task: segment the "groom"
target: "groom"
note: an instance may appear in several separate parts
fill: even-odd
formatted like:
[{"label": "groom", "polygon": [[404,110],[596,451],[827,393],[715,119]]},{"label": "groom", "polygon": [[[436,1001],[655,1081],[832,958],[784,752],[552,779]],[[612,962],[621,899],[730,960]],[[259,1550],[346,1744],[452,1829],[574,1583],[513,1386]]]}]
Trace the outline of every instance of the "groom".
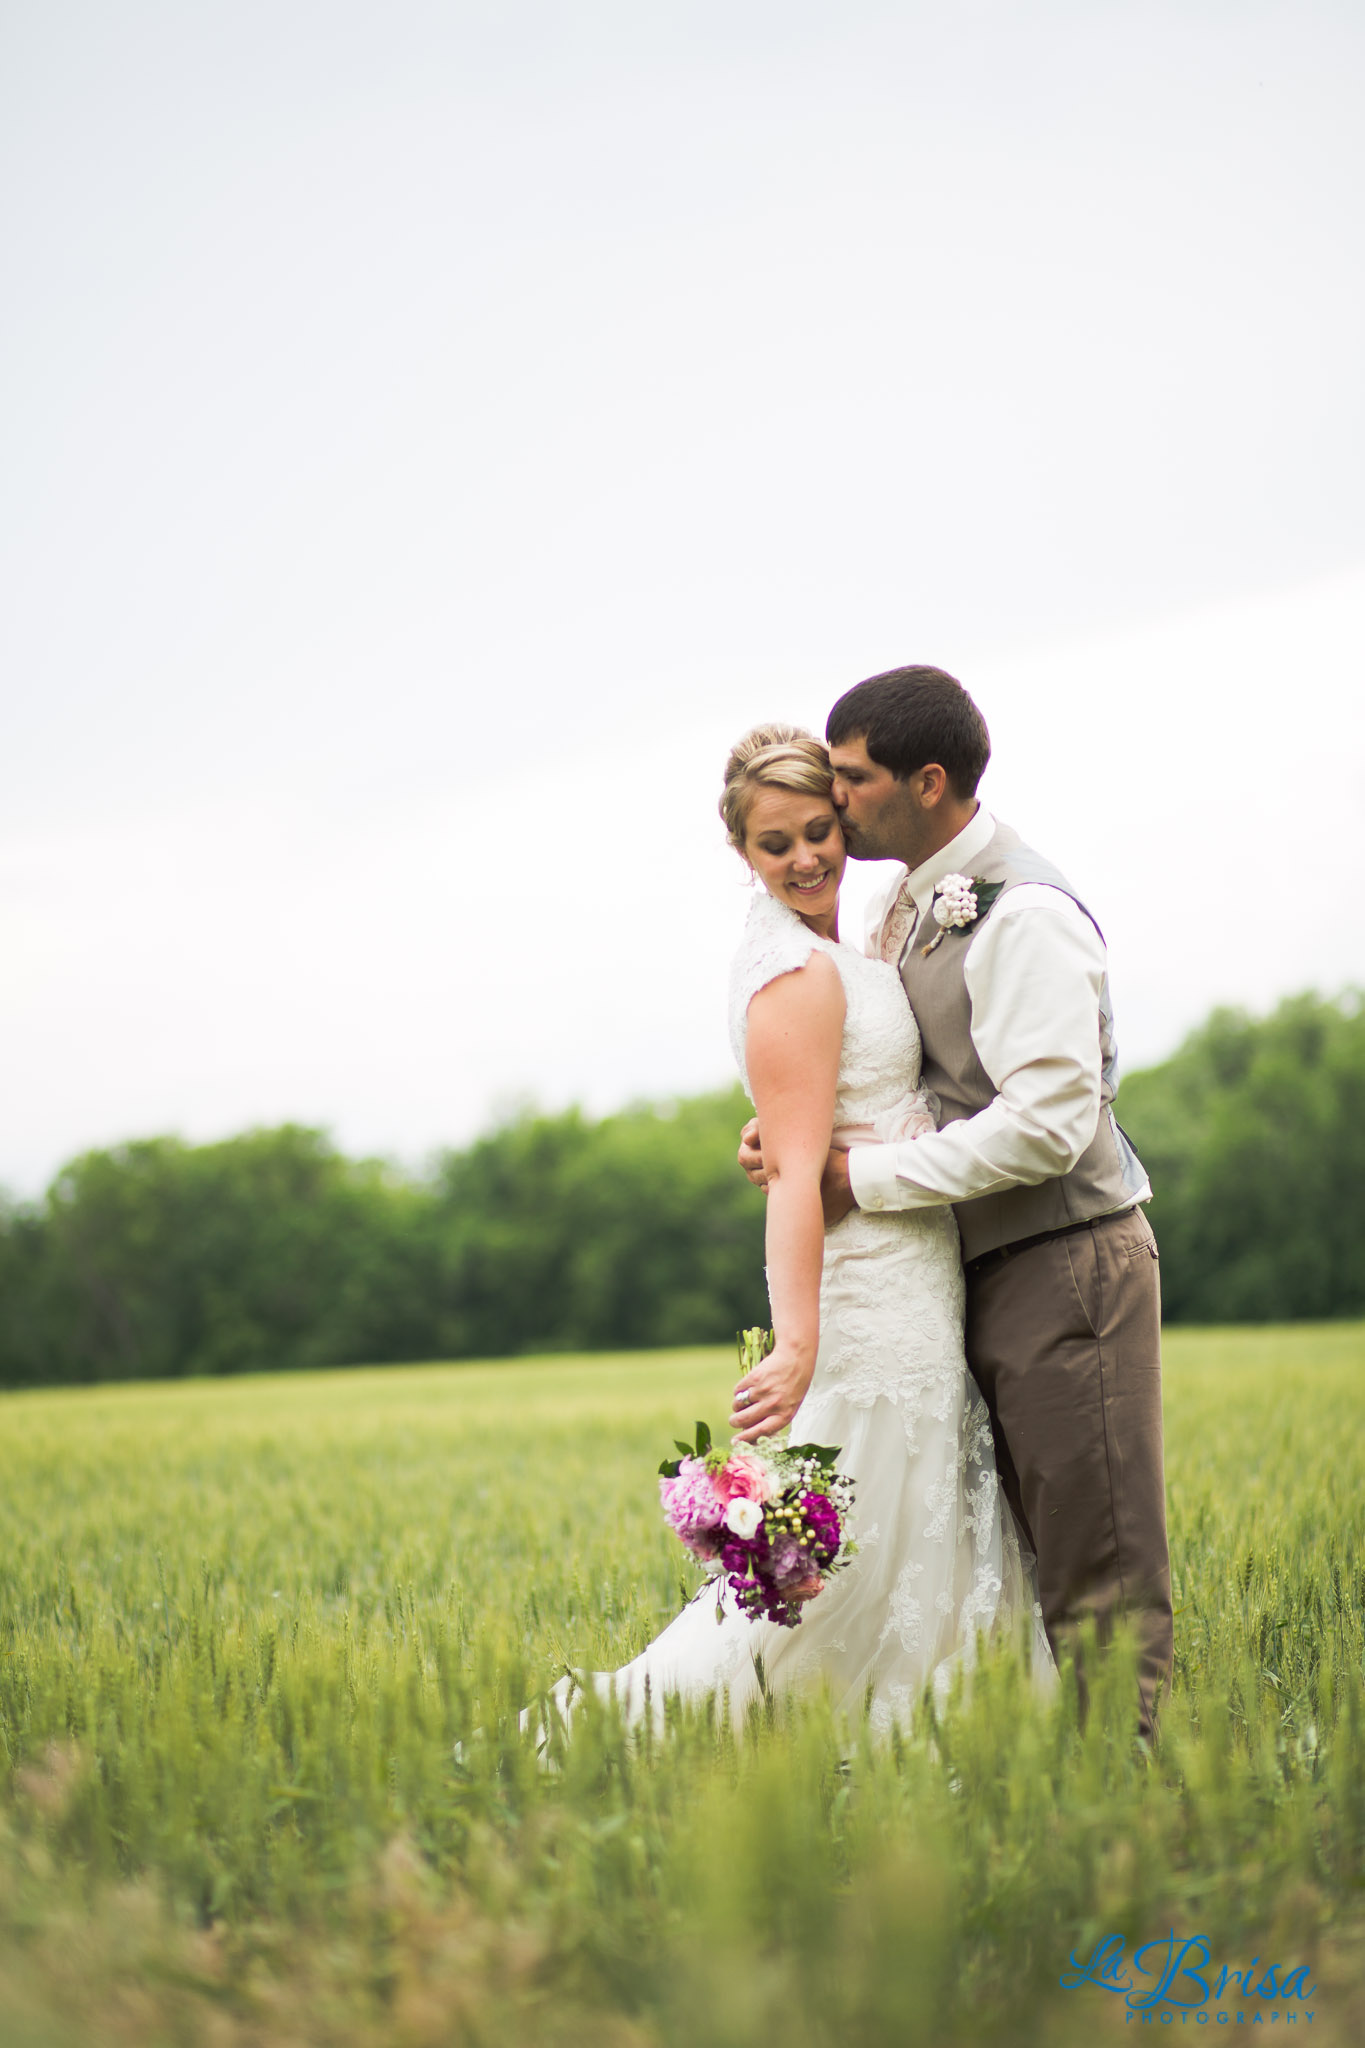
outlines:
[{"label": "groom", "polygon": [[[907,871],[871,909],[867,950],[897,966],[924,1040],[924,1081],[942,1103],[942,1128],[915,1141],[831,1151],[823,1185],[827,1224],[858,1207],[879,1212],[951,1203],[959,1226],[966,1279],[966,1355],[992,1415],[1002,1487],[1036,1557],[1044,1622],[1055,1652],[1092,1616],[1104,1635],[1121,1614],[1135,1625],[1139,1657],[1140,1733],[1150,1737],[1158,1696],[1171,1675],[1172,1616],[1163,1475],[1157,1246],[1140,1206],[1151,1194],[1143,1168],[1114,1118],[1115,1052],[1103,935],[1065,877],[980,806],[975,793],[991,751],[986,725],[969,694],[945,671],[913,665],[867,679],[839,698],[826,723],[836,804],[853,858],[899,860]],[[745,1129],[739,1162],[758,1186],[765,1180],[756,1126]]]}]

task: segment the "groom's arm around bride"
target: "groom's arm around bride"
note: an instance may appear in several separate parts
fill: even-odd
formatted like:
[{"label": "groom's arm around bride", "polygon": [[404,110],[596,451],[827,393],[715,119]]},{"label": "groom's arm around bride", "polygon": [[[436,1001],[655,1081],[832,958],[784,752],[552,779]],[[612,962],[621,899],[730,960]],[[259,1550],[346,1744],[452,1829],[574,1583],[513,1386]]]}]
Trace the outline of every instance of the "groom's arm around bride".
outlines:
[{"label": "groom's arm around bride", "polygon": [[[1120,1612],[1132,1619],[1139,1644],[1140,1728],[1150,1734],[1157,1695],[1169,1678],[1172,1644],[1162,1451],[1158,1269],[1155,1242],[1140,1205],[1151,1194],[1143,1170],[1112,1114],[1117,1072],[1104,940],[1093,915],[1058,871],[979,805],[975,792],[990,752],[986,726],[970,696],[942,670],[910,667],[867,680],[838,701],[826,727],[845,835],[853,858],[901,860],[905,869],[870,918],[869,948],[898,969],[924,1040],[924,1080],[942,1103],[941,1129],[913,1141],[832,1153],[824,1184],[827,1222],[857,1206],[882,1211],[952,1204],[960,1230],[967,1286],[966,1356],[991,1410],[1002,1484],[1036,1558],[1048,1637],[1059,1650],[1089,1616],[1106,1632]],[[761,1154],[747,1132],[740,1163],[761,1184]]]}]

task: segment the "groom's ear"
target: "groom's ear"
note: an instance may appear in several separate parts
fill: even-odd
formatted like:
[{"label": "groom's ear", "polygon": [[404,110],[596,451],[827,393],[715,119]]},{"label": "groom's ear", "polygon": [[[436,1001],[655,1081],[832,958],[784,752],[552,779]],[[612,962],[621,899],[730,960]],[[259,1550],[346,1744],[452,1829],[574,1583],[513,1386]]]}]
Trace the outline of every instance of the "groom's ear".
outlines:
[{"label": "groom's ear", "polygon": [[929,763],[920,768],[911,779],[916,786],[916,797],[922,808],[935,809],[952,791],[945,769],[939,763]]}]

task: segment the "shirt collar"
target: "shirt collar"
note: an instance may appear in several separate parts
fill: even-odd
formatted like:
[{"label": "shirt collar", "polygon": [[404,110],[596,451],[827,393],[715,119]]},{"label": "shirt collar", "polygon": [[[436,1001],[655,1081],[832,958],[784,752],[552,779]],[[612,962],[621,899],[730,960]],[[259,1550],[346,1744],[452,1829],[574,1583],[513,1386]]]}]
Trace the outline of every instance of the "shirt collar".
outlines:
[{"label": "shirt collar", "polygon": [[950,873],[970,873],[971,865],[996,833],[996,821],[984,807],[979,807],[976,813],[953,840],[908,874],[909,888],[921,917],[927,911],[939,882]]}]

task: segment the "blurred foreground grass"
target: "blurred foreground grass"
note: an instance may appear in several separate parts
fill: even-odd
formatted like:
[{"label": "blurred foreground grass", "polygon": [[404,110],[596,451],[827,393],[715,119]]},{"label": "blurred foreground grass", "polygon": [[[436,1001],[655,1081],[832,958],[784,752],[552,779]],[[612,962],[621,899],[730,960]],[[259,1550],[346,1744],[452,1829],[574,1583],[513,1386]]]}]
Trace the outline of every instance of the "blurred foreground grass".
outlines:
[{"label": "blurred foreground grass", "polygon": [[[338,1373],[18,1395],[0,1399],[0,2048],[209,2042],[423,2048],[459,2043],[744,2048],[772,2035],[790,2048],[982,2041],[1084,2043],[1142,2023],[1115,1993],[1057,1986],[1069,1959],[1114,1932],[1128,1943],[1203,1935],[1217,1969],[1309,1964],[1315,1997],[1292,2008],[1321,2041],[1365,2037],[1365,1430],[1365,1326],[1170,1333],[1166,1427],[1179,1662],[1155,1762],[1134,1755],[1122,1654],[1111,1658],[1086,1732],[1078,1733],[1069,1693],[1039,1709],[1008,1655],[992,1660],[948,1721],[879,1750],[810,1703],[734,1739],[697,1714],[646,1746],[601,1714],[577,1729],[561,1773],[546,1776],[516,1732],[516,1710],[567,1663],[610,1668],[636,1653],[697,1582],[659,1521],[651,1473],[672,1438],[699,1414],[720,1422],[733,1374],[723,1351]],[[1223,2024],[1288,2021],[1284,2002],[1228,1995]]]}]

